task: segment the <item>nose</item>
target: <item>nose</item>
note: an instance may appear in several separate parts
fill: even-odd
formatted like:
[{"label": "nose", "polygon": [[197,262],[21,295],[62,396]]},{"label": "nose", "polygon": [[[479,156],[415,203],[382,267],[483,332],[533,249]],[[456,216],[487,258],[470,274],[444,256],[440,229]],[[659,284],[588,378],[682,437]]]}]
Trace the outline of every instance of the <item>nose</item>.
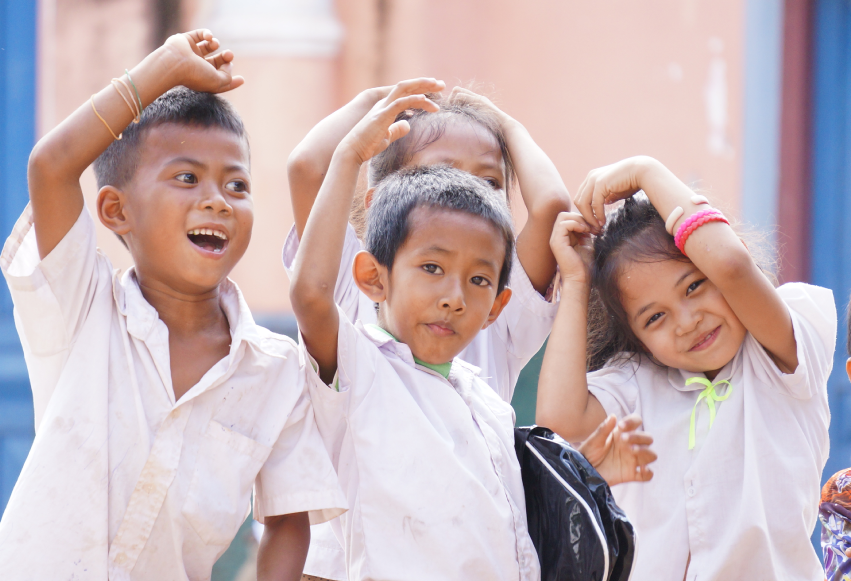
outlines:
[{"label": "nose", "polygon": [[443,286],[440,299],[439,304],[442,309],[446,309],[458,314],[462,313],[466,309],[466,304],[463,289],[463,282],[454,277],[445,277],[445,283]]},{"label": "nose", "polygon": [[678,336],[683,336],[695,331],[702,320],[703,316],[701,312],[696,309],[682,306],[676,314],[676,331]]},{"label": "nose", "polygon": [[228,216],[232,214],[233,210],[226,197],[217,185],[210,184],[210,187],[204,188],[202,197],[199,202],[199,207],[205,210],[213,211],[216,215],[224,216]]}]

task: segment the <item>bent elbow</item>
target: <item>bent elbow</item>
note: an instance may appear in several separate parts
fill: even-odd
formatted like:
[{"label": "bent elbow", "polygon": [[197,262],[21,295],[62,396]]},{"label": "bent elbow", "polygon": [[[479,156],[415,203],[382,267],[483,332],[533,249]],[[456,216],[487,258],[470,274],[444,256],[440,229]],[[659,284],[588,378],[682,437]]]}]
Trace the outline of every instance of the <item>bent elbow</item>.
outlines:
[{"label": "bent elbow", "polygon": [[564,188],[558,188],[546,191],[537,196],[533,205],[527,209],[531,218],[554,222],[559,213],[571,211],[571,202],[568,191]]}]

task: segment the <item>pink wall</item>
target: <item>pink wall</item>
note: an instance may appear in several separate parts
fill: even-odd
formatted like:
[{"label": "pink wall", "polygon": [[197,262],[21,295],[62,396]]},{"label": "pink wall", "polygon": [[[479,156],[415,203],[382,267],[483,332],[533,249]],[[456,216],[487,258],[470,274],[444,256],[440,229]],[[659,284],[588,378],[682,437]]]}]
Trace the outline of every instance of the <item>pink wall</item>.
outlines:
[{"label": "pink wall", "polygon": [[[450,85],[475,81],[513,116],[523,122],[556,163],[569,189],[574,192],[589,169],[635,154],[656,155],[686,181],[714,193],[733,214],[739,208],[742,140],[744,2],[740,0],[600,0],[593,2],[483,0],[337,0],[335,13],[345,32],[336,57],[237,53],[236,69],[247,78],[247,84],[229,97],[244,117],[252,142],[254,186],[257,218],[252,245],[233,275],[257,312],[288,312],[286,278],[280,263],[280,248],[292,220],[285,174],[286,156],[313,124],[364,88],[421,75],[441,77]],[[55,7],[55,22],[44,21],[42,29],[55,30],[55,38],[42,34],[41,128],[48,129],[110,80],[149,51],[148,4],[143,0],[41,0],[41,4]],[[186,3],[186,23],[208,26],[219,0],[195,0]],[[129,266],[129,256],[104,228],[98,240],[119,267]],[[92,178],[84,184],[90,200],[96,195]]]}]

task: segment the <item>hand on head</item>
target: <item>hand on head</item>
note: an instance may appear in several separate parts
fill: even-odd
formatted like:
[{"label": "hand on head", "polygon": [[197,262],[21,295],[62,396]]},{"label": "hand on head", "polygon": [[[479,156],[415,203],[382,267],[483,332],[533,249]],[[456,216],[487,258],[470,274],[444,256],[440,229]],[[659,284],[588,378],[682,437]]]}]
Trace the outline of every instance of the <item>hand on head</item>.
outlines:
[{"label": "hand on head", "polygon": [[460,101],[478,105],[482,108],[491,112],[499,119],[500,123],[504,123],[509,119],[508,115],[496,106],[489,98],[462,87],[456,85],[451,92],[448,100],[451,101],[459,100]]},{"label": "hand on head", "polygon": [[562,281],[573,281],[584,284],[589,284],[588,268],[593,258],[593,249],[591,241],[591,228],[581,214],[574,212],[561,212],[558,216],[554,225],[550,241],[550,247],[557,261]]},{"label": "hand on head", "polygon": [[219,93],[229,91],[243,85],[244,79],[240,76],[233,76],[232,71],[233,52],[229,50],[218,52],[220,45],[218,39],[214,38],[212,32],[206,29],[198,29],[190,32],[175,34],[167,39],[164,46],[176,59],[179,80],[178,84],[200,92]]},{"label": "hand on head", "polygon": [[641,190],[640,179],[644,157],[633,157],[591,171],[580,186],[574,199],[575,206],[590,226],[592,234],[599,234],[606,222],[605,205],[613,203],[630,197]]},{"label": "hand on head", "polygon": [[438,111],[439,107],[425,96],[426,93],[440,92],[445,86],[443,82],[430,78],[422,78],[400,82],[394,86],[386,97],[378,102],[356,126],[350,131],[341,144],[340,148],[353,154],[359,163],[364,163],[387,148],[391,143],[409,133],[410,127],[407,121],[396,121],[396,117],[405,110],[414,108],[432,112]]},{"label": "hand on head", "polygon": [[642,422],[638,415],[632,414],[617,422],[615,415],[609,415],[587,439],[581,443],[578,449],[611,486],[627,482],[644,482],[652,479],[653,473],[647,466],[657,459],[657,455],[649,448],[654,439],[648,433],[638,430]]}]

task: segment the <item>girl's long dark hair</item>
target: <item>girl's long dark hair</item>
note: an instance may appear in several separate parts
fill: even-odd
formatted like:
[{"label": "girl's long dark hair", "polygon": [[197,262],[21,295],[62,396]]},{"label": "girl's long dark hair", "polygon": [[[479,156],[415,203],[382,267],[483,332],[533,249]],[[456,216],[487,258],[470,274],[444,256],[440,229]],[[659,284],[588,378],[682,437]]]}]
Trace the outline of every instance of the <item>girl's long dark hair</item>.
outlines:
[{"label": "girl's long dark hair", "polygon": [[618,283],[619,276],[628,262],[652,263],[673,260],[688,262],[687,258],[677,249],[673,238],[665,229],[665,224],[658,212],[646,198],[631,197],[627,199],[621,208],[608,216],[604,231],[594,240],[594,260],[591,266],[592,291],[589,299],[588,318],[587,364],[589,371],[600,369],[610,360],[626,360],[650,355],[631,329],[626,312],[622,304],[622,296]]}]

